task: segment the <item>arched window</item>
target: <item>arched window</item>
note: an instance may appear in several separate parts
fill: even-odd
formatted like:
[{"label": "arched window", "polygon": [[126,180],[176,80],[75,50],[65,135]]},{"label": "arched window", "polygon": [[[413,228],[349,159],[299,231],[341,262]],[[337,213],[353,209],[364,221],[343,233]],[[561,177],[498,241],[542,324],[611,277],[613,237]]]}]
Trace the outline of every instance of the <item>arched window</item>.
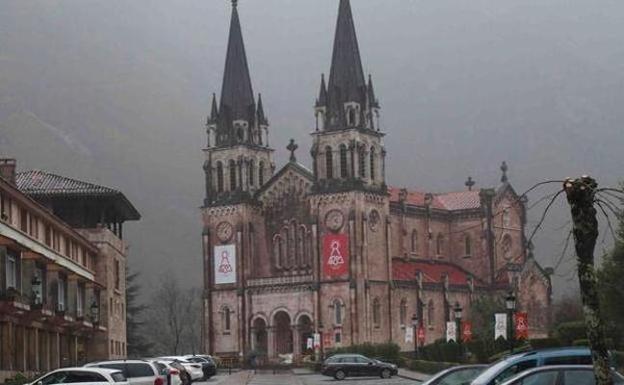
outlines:
[{"label": "arched window", "polygon": [[255,165],[253,160],[252,159],[249,163],[248,177],[250,186],[254,186],[255,178]]},{"label": "arched window", "polygon": [[444,236],[441,234],[439,234],[436,240],[436,254],[441,257],[444,252]]},{"label": "arched window", "polygon": [[227,306],[222,308],[222,323],[223,331],[228,333],[231,329],[231,311]]},{"label": "arched window", "polygon": [[237,134],[238,140],[239,142],[243,142],[244,140],[244,130],[242,126],[238,125]]},{"label": "arched window", "polygon": [[427,311],[427,323],[429,327],[432,327],[434,323],[434,305],[433,300],[431,300],[428,302]]},{"label": "arched window", "polygon": [[343,305],[341,300],[337,299],[333,301],[334,313],[334,321],[336,325],[342,325],[343,321]]},{"label": "arched window", "polygon": [[221,194],[224,190],[224,173],[223,166],[222,162],[217,162],[217,191]]},{"label": "arched window", "polygon": [[472,241],[470,235],[466,234],[464,238],[465,256],[471,256],[472,254]]},{"label": "arched window", "polygon": [[407,301],[404,299],[402,299],[400,303],[399,316],[400,321],[400,325],[406,325],[407,304]]},{"label": "arched window", "polygon": [[307,250],[306,243],[306,227],[303,225],[299,225],[299,232],[297,242],[297,259],[296,263],[300,268],[304,267],[305,263]]},{"label": "arched window", "polygon": [[378,298],[373,299],[373,307],[372,311],[373,315],[373,324],[377,327],[379,327],[380,323],[380,315],[381,311],[380,306],[381,308],[380,302]]},{"label": "arched window", "polygon": [[340,146],[340,166],[341,178],[347,178],[348,176],[347,154],[347,146],[343,144],[341,145]]},{"label": "arched window", "polygon": [[373,148],[371,148],[370,153],[370,177],[371,181],[374,181],[375,179],[375,155],[376,157],[375,149]]},{"label": "arched window", "polygon": [[259,165],[259,173],[258,171],[259,177],[259,186],[262,186],[264,183],[264,162],[260,162]]},{"label": "arched window", "polygon": [[232,191],[236,190],[237,183],[236,182],[236,163],[234,160],[230,160],[229,162],[229,166],[230,186],[230,191]]},{"label": "arched window", "polygon": [[283,256],[282,253],[283,248],[282,247],[282,239],[281,235],[278,234],[274,236],[273,241],[273,252],[277,267],[277,268],[281,268]]},{"label": "arched window", "polygon": [[503,237],[502,244],[502,248],[503,256],[506,260],[510,260],[512,255],[512,240],[511,235],[507,234]]},{"label": "arched window", "polygon": [[414,229],[412,232],[411,237],[411,252],[413,253],[417,253],[418,251],[418,235],[417,230]]},{"label": "arched window", "polygon": [[333,157],[332,148],[328,145],[325,149],[326,165],[326,179],[333,179]]},{"label": "arched window", "polygon": [[508,207],[503,210],[503,216],[502,214],[503,222],[503,227],[509,227],[511,224],[510,210]]},{"label": "arched window", "polygon": [[359,175],[361,178],[365,178],[366,174],[366,150],[364,146],[363,145],[359,152]]}]

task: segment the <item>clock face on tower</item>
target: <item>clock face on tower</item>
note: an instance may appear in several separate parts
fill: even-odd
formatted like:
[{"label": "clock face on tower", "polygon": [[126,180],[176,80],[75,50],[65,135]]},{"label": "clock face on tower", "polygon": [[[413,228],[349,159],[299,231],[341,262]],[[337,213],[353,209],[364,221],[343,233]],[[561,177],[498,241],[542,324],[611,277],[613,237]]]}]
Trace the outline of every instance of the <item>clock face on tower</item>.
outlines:
[{"label": "clock face on tower", "polygon": [[339,210],[335,209],[330,211],[326,215],[325,220],[325,224],[330,230],[334,231],[338,231],[342,228],[344,221],[344,214]]},{"label": "clock face on tower", "polygon": [[230,240],[232,236],[233,232],[233,227],[229,222],[225,222],[225,221],[218,224],[216,229],[217,235],[217,236],[222,242],[226,242]]}]

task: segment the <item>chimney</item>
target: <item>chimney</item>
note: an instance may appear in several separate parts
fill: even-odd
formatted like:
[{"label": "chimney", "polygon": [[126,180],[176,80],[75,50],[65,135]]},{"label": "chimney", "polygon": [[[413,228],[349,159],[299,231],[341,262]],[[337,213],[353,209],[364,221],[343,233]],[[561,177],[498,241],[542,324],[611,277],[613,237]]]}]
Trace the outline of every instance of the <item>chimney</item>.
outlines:
[{"label": "chimney", "polygon": [[1,177],[10,183],[14,185],[16,184],[16,160],[11,158],[0,158],[0,177]]}]

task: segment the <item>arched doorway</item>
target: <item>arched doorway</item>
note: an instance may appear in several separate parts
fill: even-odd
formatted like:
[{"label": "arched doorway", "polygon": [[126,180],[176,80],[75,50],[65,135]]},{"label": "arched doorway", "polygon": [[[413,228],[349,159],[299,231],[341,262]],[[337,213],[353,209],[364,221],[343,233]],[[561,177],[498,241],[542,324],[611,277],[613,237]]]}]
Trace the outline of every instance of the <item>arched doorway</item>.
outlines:
[{"label": "arched doorway", "polygon": [[305,355],[311,354],[314,352],[313,349],[309,349],[307,345],[308,338],[313,338],[313,331],[312,322],[309,316],[305,315],[301,315],[298,320],[298,324],[297,327],[299,335],[299,344],[300,348],[299,350],[300,354]]},{"label": "arched doorway", "polygon": [[286,354],[293,353],[293,335],[291,325],[291,320],[289,315],[284,311],[280,311],[275,314],[273,322],[275,333],[275,354]]},{"label": "arched doorway", "polygon": [[268,341],[267,324],[263,318],[256,318],[252,324],[252,348],[259,356],[263,356],[267,355],[268,351]]}]

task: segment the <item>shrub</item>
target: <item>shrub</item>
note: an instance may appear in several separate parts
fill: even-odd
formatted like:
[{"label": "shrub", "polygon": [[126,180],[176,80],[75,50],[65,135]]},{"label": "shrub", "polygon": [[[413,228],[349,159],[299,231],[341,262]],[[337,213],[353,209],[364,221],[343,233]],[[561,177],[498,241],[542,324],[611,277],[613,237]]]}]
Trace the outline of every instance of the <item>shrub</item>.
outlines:
[{"label": "shrub", "polygon": [[585,322],[583,321],[574,321],[572,322],[568,322],[562,323],[555,328],[554,334],[557,339],[564,345],[571,345],[574,341],[583,339],[587,338]]},{"label": "shrub", "polygon": [[378,344],[366,343],[333,349],[328,355],[329,356],[336,354],[348,353],[361,354],[368,357],[377,359],[403,366],[404,362],[400,352],[400,348],[397,344],[390,342]]},{"label": "shrub", "polygon": [[28,378],[21,373],[17,373],[13,378],[9,379],[6,380],[5,385],[22,385],[28,383]]},{"label": "shrub", "polygon": [[620,351],[612,351],[611,354],[613,364],[619,372],[620,371],[624,368],[624,352]]}]

